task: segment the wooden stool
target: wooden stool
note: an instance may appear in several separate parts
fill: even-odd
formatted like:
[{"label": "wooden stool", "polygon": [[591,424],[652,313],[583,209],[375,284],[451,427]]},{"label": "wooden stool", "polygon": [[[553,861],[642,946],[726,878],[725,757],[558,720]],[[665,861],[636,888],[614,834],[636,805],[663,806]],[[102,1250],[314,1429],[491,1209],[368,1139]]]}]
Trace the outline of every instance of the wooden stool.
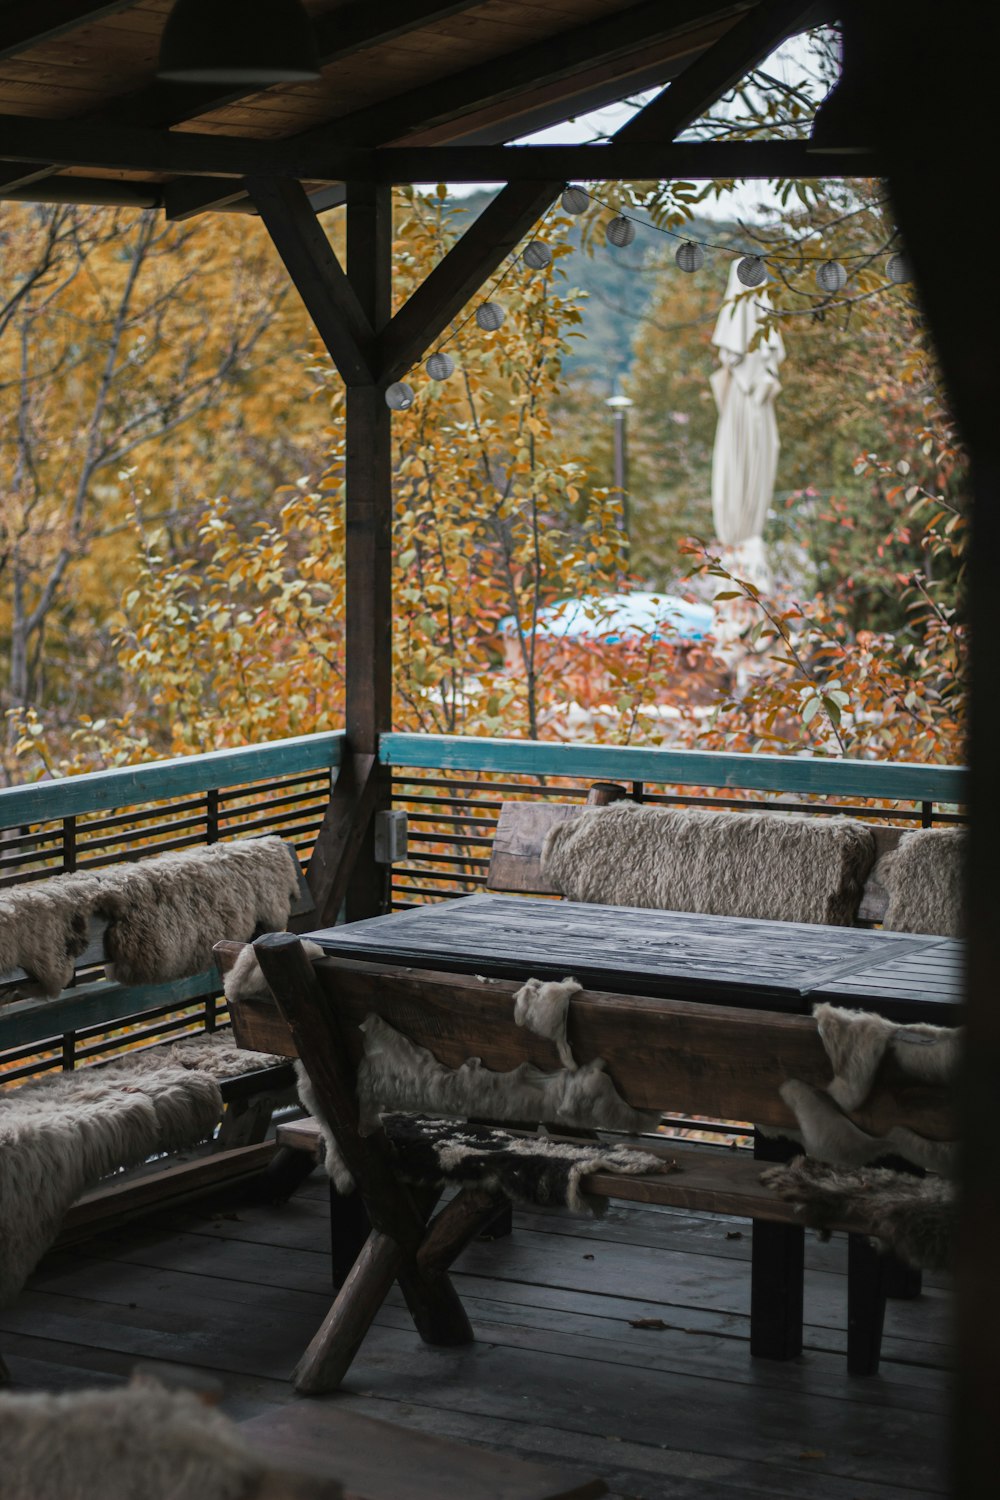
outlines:
[{"label": "wooden stool", "polygon": [[240,1425],[255,1448],[274,1467],[286,1465],[291,1471],[337,1481],[343,1486],[344,1500],[595,1500],[608,1492],[600,1478],[583,1480],[563,1469],[552,1468],[359,1415],[335,1401],[297,1402],[271,1410]]}]

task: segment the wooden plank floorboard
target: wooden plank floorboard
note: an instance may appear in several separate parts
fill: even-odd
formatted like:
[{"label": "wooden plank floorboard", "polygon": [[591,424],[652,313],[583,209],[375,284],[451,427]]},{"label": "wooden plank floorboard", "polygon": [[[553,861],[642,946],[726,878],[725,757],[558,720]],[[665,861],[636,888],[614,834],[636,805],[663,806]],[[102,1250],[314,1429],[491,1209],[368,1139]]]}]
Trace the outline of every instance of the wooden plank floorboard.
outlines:
[{"label": "wooden plank floorboard", "polygon": [[[578,1222],[558,1214],[520,1214],[513,1238],[470,1246],[455,1274],[479,1339],[471,1349],[436,1350],[420,1345],[398,1293],[390,1296],[336,1400],[365,1413],[524,1456],[602,1473],[615,1496],[647,1500],[899,1500],[945,1493],[943,1453],[948,1382],[943,1370],[948,1303],[937,1290],[915,1302],[892,1305],[881,1376],[852,1381],[843,1360],[846,1295],[842,1247],[814,1244],[807,1284],[807,1354],[788,1365],[750,1360],[748,1351],[749,1239],[725,1239],[733,1220],[615,1208],[606,1220]],[[124,1377],[139,1357],[215,1371],[225,1386],[225,1408],[240,1419],[295,1398],[287,1377],[330,1303],[327,1183],[315,1176],[289,1205],[187,1209],[128,1226],[48,1256],[17,1305],[0,1313],[0,1343],[16,1381],[51,1390]],[[658,1317],[669,1326],[658,1331],[630,1327],[640,1317]]]}]

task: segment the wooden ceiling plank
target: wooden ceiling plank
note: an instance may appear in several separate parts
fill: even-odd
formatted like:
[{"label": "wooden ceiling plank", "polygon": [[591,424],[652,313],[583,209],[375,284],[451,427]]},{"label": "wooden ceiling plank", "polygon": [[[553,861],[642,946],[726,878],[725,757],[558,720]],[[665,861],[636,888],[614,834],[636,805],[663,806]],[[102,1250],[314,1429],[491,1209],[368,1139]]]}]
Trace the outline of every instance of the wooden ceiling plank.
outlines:
[{"label": "wooden ceiling plank", "polygon": [[250,176],[244,185],[324,343],[347,385],[373,385],[376,375],[376,352],[374,331],[300,183]]},{"label": "wooden ceiling plank", "polygon": [[453,246],[392,319],[380,340],[380,372],[385,383],[401,378],[433,344],[544,213],[564,184],[561,180],[538,183],[512,183],[503,189]]},{"label": "wooden ceiling plank", "polygon": [[[336,140],[342,144],[379,145],[403,136],[407,131],[440,120],[460,116],[464,111],[503,97],[509,97],[546,80],[570,76],[580,68],[630,52],[707,20],[705,0],[677,0],[667,7],[662,0],[645,0],[640,4],[606,17],[454,74],[450,74],[380,103],[335,119],[302,137],[310,144]],[[748,4],[718,5],[718,12],[731,13],[735,21]]]},{"label": "wooden ceiling plank", "polygon": [[44,41],[64,35],[87,24],[128,8],[136,0],[15,0],[5,6],[0,19],[0,58],[13,57],[29,50]]},{"label": "wooden ceiling plank", "polygon": [[669,141],[699,118],[789,36],[799,31],[816,5],[798,0],[763,0],[707,51],[697,58],[660,94],[615,133],[615,140],[623,142],[646,142]]},{"label": "wooden ceiling plank", "polygon": [[621,142],[616,137],[610,144],[588,145],[386,147],[372,152],[373,169],[379,180],[396,183],[459,182],[516,182],[653,180],[678,177],[697,180],[729,179],[869,177],[879,175],[874,158],[853,153],[810,153],[808,140]]}]

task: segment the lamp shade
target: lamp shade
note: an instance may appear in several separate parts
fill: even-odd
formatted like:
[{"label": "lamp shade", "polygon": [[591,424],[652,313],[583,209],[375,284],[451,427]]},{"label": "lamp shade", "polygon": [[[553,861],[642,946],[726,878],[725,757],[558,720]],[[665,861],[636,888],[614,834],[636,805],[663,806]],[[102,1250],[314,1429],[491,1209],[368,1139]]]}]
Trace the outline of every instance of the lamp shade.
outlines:
[{"label": "lamp shade", "polygon": [[320,62],[312,26],[299,0],[176,0],[162,33],[157,77],[174,82],[271,85],[276,83],[314,80],[320,78]]}]

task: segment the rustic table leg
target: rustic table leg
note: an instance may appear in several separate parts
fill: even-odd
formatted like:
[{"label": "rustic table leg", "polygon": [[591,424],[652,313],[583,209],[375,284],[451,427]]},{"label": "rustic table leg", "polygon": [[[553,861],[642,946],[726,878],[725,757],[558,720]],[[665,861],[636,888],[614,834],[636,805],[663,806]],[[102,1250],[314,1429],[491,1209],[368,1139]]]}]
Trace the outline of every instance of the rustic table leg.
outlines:
[{"label": "rustic table leg", "polygon": [[[755,1220],[752,1227],[750,1347],[754,1357],[784,1360],[795,1357],[802,1353],[804,1275],[804,1230],[798,1226]],[[754,1156],[761,1161],[787,1161],[801,1152],[801,1147],[786,1138],[774,1138],[755,1131]]]},{"label": "rustic table leg", "polygon": [[848,1237],[848,1338],[847,1361],[849,1375],[872,1375],[878,1372],[885,1312],[887,1263],[885,1257],[873,1247],[867,1236],[850,1233]]}]

